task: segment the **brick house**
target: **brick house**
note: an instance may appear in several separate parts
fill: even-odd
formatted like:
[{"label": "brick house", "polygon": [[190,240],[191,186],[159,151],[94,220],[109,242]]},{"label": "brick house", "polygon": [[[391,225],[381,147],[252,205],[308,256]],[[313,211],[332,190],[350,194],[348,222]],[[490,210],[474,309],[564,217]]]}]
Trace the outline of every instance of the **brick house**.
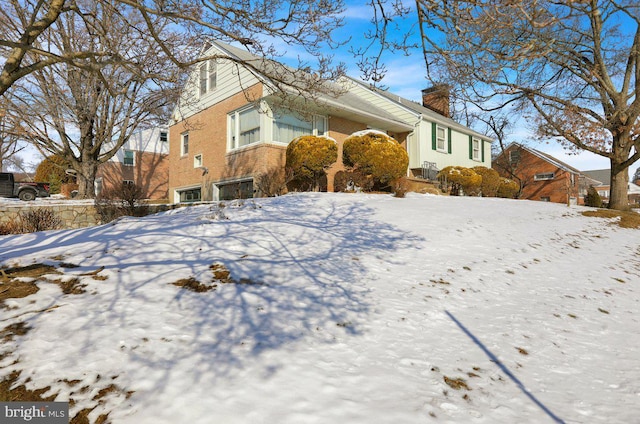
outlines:
[{"label": "brick house", "polygon": [[168,195],[169,167],[169,135],[167,127],[159,127],[135,132],[110,160],[99,166],[96,181],[96,193],[99,194],[103,190],[116,188],[125,183],[135,184],[141,186],[144,192],[143,197],[147,199],[167,199]]},{"label": "brick house", "polygon": [[579,204],[581,172],[567,164],[560,161],[552,156],[529,147],[516,143],[512,143],[493,160],[492,167],[503,177],[519,182],[521,189],[519,198],[523,199],[570,204]]},{"label": "brick house", "polygon": [[[605,204],[609,202],[611,170],[609,169],[600,169],[598,170],[593,170],[583,171],[582,174],[589,179],[589,184],[585,186],[585,192],[589,185],[593,185],[596,190]],[[631,205],[636,205],[640,203],[640,187],[638,184],[639,180],[631,178],[632,182],[629,182],[628,187],[628,200]]]},{"label": "brick house", "polygon": [[[333,177],[341,170],[342,144],[347,137],[355,132],[368,129],[380,130],[392,136],[408,150],[410,161],[408,175],[422,175],[425,164],[435,169],[451,165],[471,166],[482,165],[491,167],[490,147],[492,140],[452,120],[448,115],[448,97],[440,91],[422,93],[425,104],[433,103],[432,108],[377,90],[350,78],[343,78],[331,84],[331,93],[317,93],[317,102],[310,102],[294,94],[285,101],[275,95],[271,81],[255,70],[281,66],[254,56],[244,50],[212,40],[203,47],[203,56],[217,55],[218,59],[202,62],[194,71],[184,88],[169,125],[170,142],[169,167],[169,200],[176,202],[185,202],[259,196],[257,178],[271,170],[284,167],[286,148],[289,142],[298,136],[308,134],[329,136],[337,142],[339,160],[327,172],[326,190],[333,191]],[[252,65],[250,69],[238,62]]]}]

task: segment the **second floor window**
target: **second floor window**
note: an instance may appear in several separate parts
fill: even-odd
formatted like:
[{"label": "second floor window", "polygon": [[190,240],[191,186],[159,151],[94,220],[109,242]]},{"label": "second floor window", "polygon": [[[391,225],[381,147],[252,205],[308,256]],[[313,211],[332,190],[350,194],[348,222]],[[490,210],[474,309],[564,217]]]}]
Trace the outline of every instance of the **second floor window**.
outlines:
[{"label": "second floor window", "polygon": [[132,166],[134,165],[135,157],[135,152],[131,150],[125,150],[124,153],[123,164],[126,166]]},{"label": "second floor window", "polygon": [[184,132],[181,136],[181,155],[183,156],[188,154],[189,148],[189,134]]},{"label": "second floor window", "polygon": [[161,132],[160,133],[160,142],[164,143],[168,142],[168,133],[163,131]]},{"label": "second floor window", "polygon": [[217,63],[213,60],[209,60],[199,65],[199,92],[200,96],[201,96],[216,89],[217,83]]}]

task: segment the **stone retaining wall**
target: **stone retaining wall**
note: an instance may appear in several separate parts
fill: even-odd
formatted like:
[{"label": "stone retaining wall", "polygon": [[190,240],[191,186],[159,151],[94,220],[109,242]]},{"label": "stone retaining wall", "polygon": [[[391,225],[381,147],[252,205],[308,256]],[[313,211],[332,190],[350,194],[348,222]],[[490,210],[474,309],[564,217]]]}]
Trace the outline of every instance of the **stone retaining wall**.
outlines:
[{"label": "stone retaining wall", "polygon": [[11,205],[0,205],[0,225],[16,219],[21,212],[26,212],[37,209],[52,209],[62,222],[62,228],[67,229],[73,229],[96,225],[100,223],[99,217],[93,204],[71,204],[67,205],[58,203],[49,205],[38,204],[34,204],[30,202],[20,202],[19,204]]},{"label": "stone retaining wall", "polygon": [[[77,204],[66,204],[58,202],[50,204],[44,204],[47,202],[16,202],[13,204],[0,204],[0,224],[6,223],[17,218],[20,213],[35,209],[52,209],[62,222],[61,229],[73,229],[80,228],[102,224],[102,223],[93,203]],[[171,209],[176,205],[163,205],[149,205],[149,212],[154,213]]]}]

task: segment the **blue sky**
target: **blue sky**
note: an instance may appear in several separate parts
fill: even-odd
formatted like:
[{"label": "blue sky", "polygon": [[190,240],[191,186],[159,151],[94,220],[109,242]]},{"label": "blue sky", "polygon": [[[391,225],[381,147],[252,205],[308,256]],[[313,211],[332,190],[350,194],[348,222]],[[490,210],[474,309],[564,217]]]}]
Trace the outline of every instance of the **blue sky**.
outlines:
[{"label": "blue sky", "polygon": [[[426,71],[422,54],[419,49],[411,50],[408,55],[399,52],[393,53],[386,52],[383,57],[387,73],[381,84],[392,92],[405,98],[419,102],[421,101],[421,90],[428,87],[429,83],[426,78]],[[360,78],[361,76],[353,57],[349,52],[349,46],[354,45],[359,46],[367,42],[362,36],[370,25],[372,15],[371,6],[365,4],[365,0],[356,1],[348,0],[348,4],[343,16],[345,20],[345,26],[335,33],[336,40],[350,42],[338,49],[331,51],[336,62],[344,62],[351,77]],[[580,170],[606,169],[610,167],[608,159],[587,152],[583,152],[577,155],[571,154],[556,142],[552,141],[545,143],[534,141],[531,130],[524,121],[517,123],[509,136],[508,141],[527,142],[532,147],[550,154],[560,160]],[[292,64],[297,62],[298,57],[305,57],[302,51],[281,43],[276,43],[276,47],[281,50],[282,58],[286,63],[289,59]],[[398,33],[414,27],[416,33],[413,40],[419,43],[419,36],[415,27],[417,18],[415,13],[411,13],[406,19],[398,24]],[[37,153],[31,152],[26,158],[28,162],[39,162]],[[636,163],[630,168],[631,175],[640,164]],[[415,8],[415,4],[411,3],[411,7]]]},{"label": "blue sky", "polygon": [[[426,69],[421,49],[410,50],[409,55],[401,53],[392,54],[388,53],[384,55],[384,62],[387,69],[387,73],[382,83],[389,91],[411,100],[421,102],[421,90],[428,87],[429,83],[426,78]],[[508,137],[508,141],[527,142],[531,147],[543,151],[580,170],[607,169],[611,167],[608,159],[588,152],[582,152],[578,154],[572,154],[555,141],[541,142],[535,140],[532,129],[523,120],[516,124]],[[362,43],[363,39],[357,35],[365,32],[372,16],[370,6],[364,5],[360,2],[349,1],[349,6],[344,15],[346,23],[338,37],[351,38],[351,42]],[[357,78],[361,76],[357,67],[348,51],[348,46],[344,46],[340,51],[333,52],[337,59],[346,63],[349,75]],[[399,26],[400,30],[411,28],[415,28],[413,39],[418,44],[420,39],[416,26],[417,16],[414,11]],[[640,164],[636,163],[630,169],[631,175]],[[408,5],[415,11],[415,2]]]}]

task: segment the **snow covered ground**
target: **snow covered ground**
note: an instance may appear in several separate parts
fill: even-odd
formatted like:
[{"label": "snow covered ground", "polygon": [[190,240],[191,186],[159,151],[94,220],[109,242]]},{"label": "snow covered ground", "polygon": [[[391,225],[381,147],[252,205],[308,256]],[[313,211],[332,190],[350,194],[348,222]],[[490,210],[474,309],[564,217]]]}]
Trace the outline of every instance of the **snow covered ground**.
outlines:
[{"label": "snow covered ground", "polygon": [[[63,273],[40,277],[35,282],[41,290],[31,296],[7,300],[0,312],[0,329],[23,321],[31,330],[1,345],[0,378],[22,369],[20,380],[30,388],[50,386],[58,401],[74,400],[72,412],[94,407],[91,419],[108,412],[112,423],[369,423],[637,423],[640,415],[640,231],[613,226],[610,220],[580,216],[582,208],[537,202],[409,194],[404,200],[382,195],[324,193],[191,207],[139,219],[129,218],[94,228],[0,237],[0,263],[5,267],[47,262]],[[214,290],[196,293],[170,283],[191,277]],[[83,294],[63,294],[59,286],[43,280],[73,279]],[[229,279],[218,271],[228,269]]]}]

